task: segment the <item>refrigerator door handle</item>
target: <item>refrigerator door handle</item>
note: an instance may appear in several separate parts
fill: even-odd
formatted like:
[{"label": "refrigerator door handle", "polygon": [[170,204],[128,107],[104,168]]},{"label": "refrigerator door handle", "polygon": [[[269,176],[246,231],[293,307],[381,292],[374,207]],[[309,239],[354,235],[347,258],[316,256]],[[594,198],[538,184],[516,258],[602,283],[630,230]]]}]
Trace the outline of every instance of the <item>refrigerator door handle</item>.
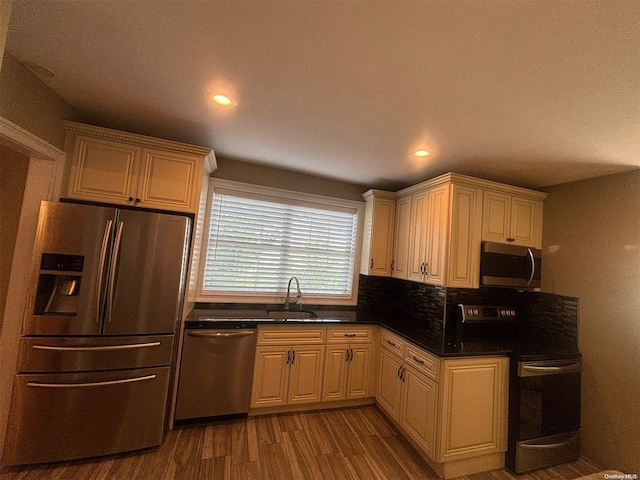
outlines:
[{"label": "refrigerator door handle", "polygon": [[31,382],[27,382],[27,386],[31,387],[46,388],[65,388],[88,387],[105,386],[129,383],[142,381],[155,379],[158,376],[155,374],[140,377],[128,378],[126,379],[96,382],[76,383],[51,383]]},{"label": "refrigerator door handle", "polygon": [[151,347],[160,346],[162,342],[156,341],[156,342],[116,345],[94,346],[60,346],[38,345],[33,345],[31,349],[38,350],[68,351],[103,351],[122,350]]},{"label": "refrigerator door handle", "polygon": [[100,256],[98,264],[98,277],[96,285],[96,298],[95,305],[96,323],[100,323],[102,314],[101,309],[101,304],[103,284],[103,278],[109,238],[112,229],[113,221],[109,219],[107,221],[103,237]]},{"label": "refrigerator door handle", "polygon": [[113,299],[115,287],[116,273],[116,269],[119,259],[120,248],[124,223],[119,221],[116,233],[113,253],[110,266],[108,286],[107,307],[107,322],[111,324],[113,307]]}]

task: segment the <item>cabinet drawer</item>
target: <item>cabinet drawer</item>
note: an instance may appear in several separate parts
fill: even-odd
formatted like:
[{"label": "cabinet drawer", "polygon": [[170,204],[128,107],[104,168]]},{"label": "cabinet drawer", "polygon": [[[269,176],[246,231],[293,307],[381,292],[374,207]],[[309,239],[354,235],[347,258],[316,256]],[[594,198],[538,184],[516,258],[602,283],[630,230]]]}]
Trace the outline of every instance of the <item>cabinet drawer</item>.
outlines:
[{"label": "cabinet drawer", "polygon": [[343,343],[347,344],[360,343],[370,343],[372,339],[372,329],[369,327],[327,327],[327,344],[339,344]]},{"label": "cabinet drawer", "polygon": [[324,344],[325,340],[325,327],[307,327],[309,328],[284,326],[282,327],[275,327],[259,328],[257,345],[277,345]]},{"label": "cabinet drawer", "polygon": [[405,349],[404,360],[408,364],[412,366],[417,370],[437,381],[439,374],[439,359],[418,348],[408,344]]},{"label": "cabinet drawer", "polygon": [[381,345],[385,348],[399,356],[402,357],[404,350],[405,345],[405,341],[398,336],[388,331],[389,330],[382,329],[381,336]]}]

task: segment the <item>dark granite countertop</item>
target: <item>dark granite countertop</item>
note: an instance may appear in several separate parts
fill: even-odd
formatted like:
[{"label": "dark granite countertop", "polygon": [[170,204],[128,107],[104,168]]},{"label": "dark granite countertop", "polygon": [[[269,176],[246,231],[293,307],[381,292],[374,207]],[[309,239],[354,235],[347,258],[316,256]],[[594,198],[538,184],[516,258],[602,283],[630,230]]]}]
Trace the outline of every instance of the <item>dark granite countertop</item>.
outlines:
[{"label": "dark granite countertop", "polygon": [[255,328],[259,325],[299,325],[316,324],[335,325],[364,324],[379,325],[395,333],[416,345],[440,357],[483,356],[504,356],[512,353],[508,345],[489,341],[475,342],[448,342],[442,335],[438,336],[428,330],[407,323],[404,316],[395,316],[391,314],[360,312],[355,310],[315,310],[318,318],[304,319],[291,318],[283,321],[270,318],[265,310],[205,309],[194,309],[186,319],[188,328],[220,328],[224,329],[247,328]]}]

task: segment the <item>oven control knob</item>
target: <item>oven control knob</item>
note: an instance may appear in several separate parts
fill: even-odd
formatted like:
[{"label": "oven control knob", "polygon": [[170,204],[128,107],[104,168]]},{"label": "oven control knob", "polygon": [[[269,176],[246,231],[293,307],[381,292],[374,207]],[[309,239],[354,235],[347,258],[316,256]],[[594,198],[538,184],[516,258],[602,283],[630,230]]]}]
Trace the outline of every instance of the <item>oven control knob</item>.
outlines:
[{"label": "oven control knob", "polygon": [[515,316],[516,313],[515,310],[511,310],[510,312],[511,316]]},{"label": "oven control knob", "polygon": [[503,308],[501,311],[500,309],[500,313],[503,317],[504,316],[507,314],[507,310],[506,312]]},{"label": "oven control knob", "polygon": [[478,309],[474,309],[473,311],[474,315],[479,315],[479,311]]},{"label": "oven control knob", "polygon": [[471,316],[473,313],[473,309],[468,309],[467,311],[467,315]]}]

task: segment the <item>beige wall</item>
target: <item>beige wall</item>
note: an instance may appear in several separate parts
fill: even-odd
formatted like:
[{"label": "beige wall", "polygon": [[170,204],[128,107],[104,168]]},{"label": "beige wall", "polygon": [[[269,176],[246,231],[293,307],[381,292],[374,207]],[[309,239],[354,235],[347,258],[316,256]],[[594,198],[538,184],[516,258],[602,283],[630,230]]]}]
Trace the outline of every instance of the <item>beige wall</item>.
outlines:
[{"label": "beige wall", "polygon": [[6,296],[10,274],[14,248],[18,227],[29,163],[29,158],[25,155],[16,152],[0,144],[0,332],[2,328],[2,315],[4,311]]},{"label": "beige wall", "polygon": [[8,30],[9,20],[12,8],[12,0],[0,0],[0,72],[2,68],[3,58]]},{"label": "beige wall", "polygon": [[218,169],[213,172],[213,177],[271,187],[353,200],[362,201],[361,194],[368,190],[368,187],[338,181],[286,170],[226,158],[217,156]]},{"label": "beige wall", "polygon": [[0,115],[49,143],[62,149],[64,144],[64,133],[61,120],[81,120],[73,109],[67,104],[54,92],[10,54],[5,52],[0,75]]},{"label": "beige wall", "polygon": [[618,469],[626,473],[640,473],[640,443],[638,432],[640,425],[640,171],[603,177],[551,187],[544,208],[543,255],[543,291],[580,297],[579,346],[583,355],[582,418],[582,453],[606,468]]}]

